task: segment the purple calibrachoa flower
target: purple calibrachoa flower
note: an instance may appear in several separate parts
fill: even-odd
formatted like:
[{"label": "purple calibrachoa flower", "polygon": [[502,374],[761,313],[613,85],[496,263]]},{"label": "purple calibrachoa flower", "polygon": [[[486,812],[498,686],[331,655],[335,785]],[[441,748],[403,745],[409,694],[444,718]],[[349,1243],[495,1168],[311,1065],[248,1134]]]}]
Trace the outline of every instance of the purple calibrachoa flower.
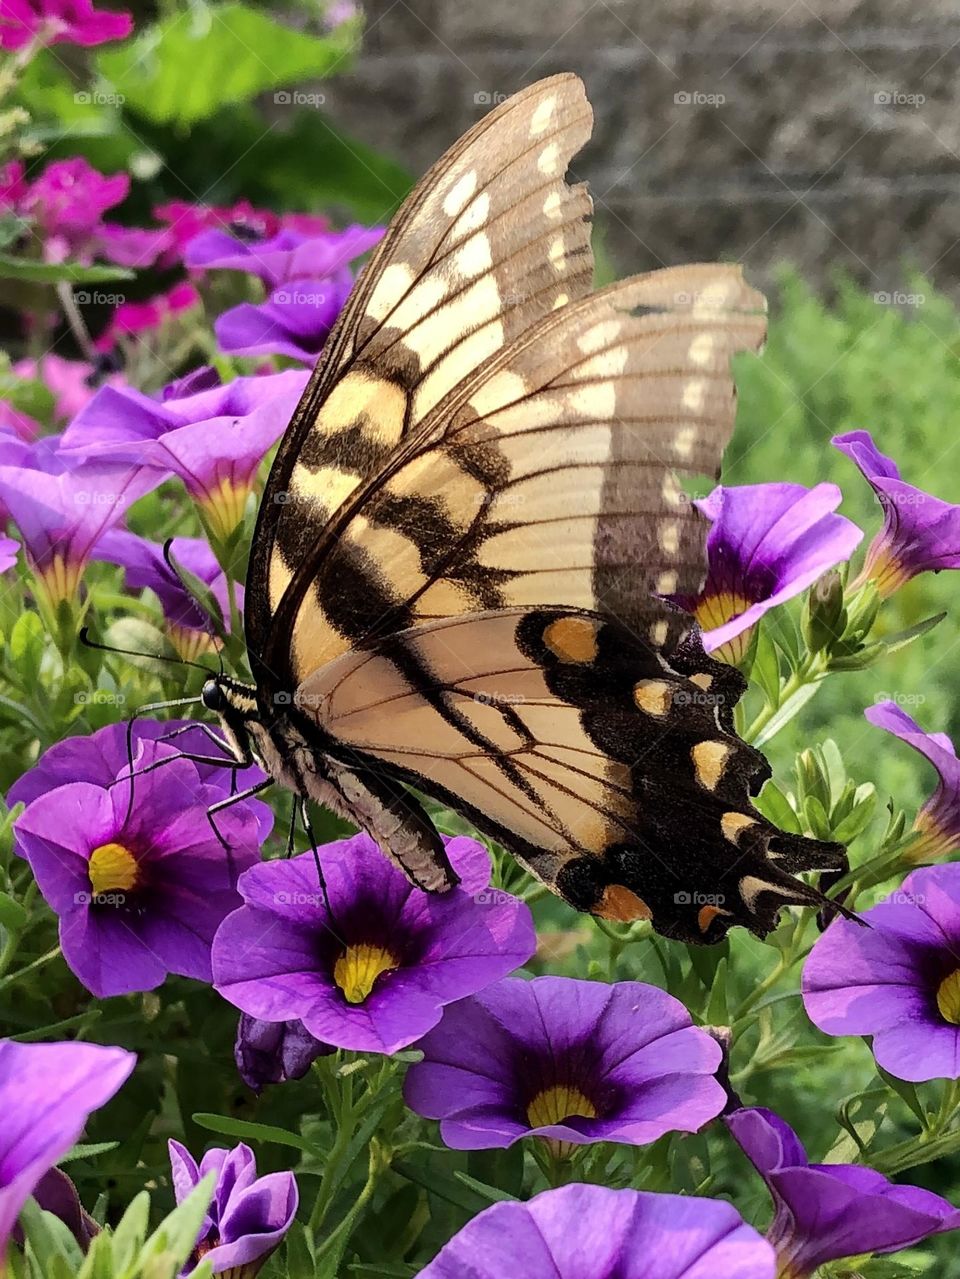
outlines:
[{"label": "purple calibrachoa flower", "polygon": [[[216,648],[216,639],[210,627],[210,621],[164,556],[164,546],[122,529],[106,532],[95,548],[95,558],[122,566],[125,570],[125,581],[128,589],[151,588],[159,598],[167,625],[168,638],[179,655],[188,660],[194,660],[201,654]],[[226,578],[210,546],[204,539],[179,537],[173,540],[170,549],[174,562],[209,586],[219,607],[224,626],[229,631],[230,611]],[[238,588],[238,605],[242,606],[242,588]]]},{"label": "purple calibrachoa flower", "polygon": [[189,1152],[177,1141],[169,1140],[169,1148],[174,1192],[178,1204],[184,1201],[204,1177],[213,1171],[217,1178],[212,1201],[199,1231],[192,1259],[184,1274],[189,1274],[202,1260],[209,1263],[214,1274],[228,1273],[234,1279],[253,1279],[282,1240],[292,1224],[298,1207],[298,1188],[293,1172],[275,1172],[258,1178],[255,1157],[249,1147],[242,1143],[232,1149],[215,1148],[206,1152],[198,1165]]},{"label": "purple calibrachoa flower", "polygon": [[316,1058],[335,1052],[334,1048],[314,1038],[299,1021],[267,1022],[242,1013],[239,1020],[234,1052],[238,1071],[244,1082],[256,1093],[260,1093],[267,1083],[277,1083],[303,1078]]},{"label": "purple calibrachoa flower", "polygon": [[940,777],[937,789],[921,808],[914,823],[914,832],[920,837],[904,851],[904,861],[916,864],[932,861],[956,850],[960,845],[960,761],[949,737],[942,733],[927,733],[894,701],[886,701],[866,709],[864,715],[870,723],[889,732],[911,746],[935,767]]},{"label": "purple calibrachoa flower", "polygon": [[873,489],[884,511],[884,524],[868,548],[864,565],[854,585],[874,581],[882,598],[888,597],[910,579],[923,572],[960,568],[960,506],[942,500],[901,480],[896,462],[880,453],[868,431],[859,430],[834,437],[831,443],[856,464]]},{"label": "purple calibrachoa flower", "polygon": [[94,9],[91,0],[0,0],[0,47],[9,50],[17,50],[36,40],[45,46],[65,42],[89,47],[126,37],[133,28],[132,16],[127,12]]},{"label": "purple calibrachoa flower", "polygon": [[747,649],[752,629],[768,610],[800,594],[825,572],[848,559],[864,535],[861,530],[845,518],[834,513],[843,498],[838,486],[824,482],[811,489],[788,483],[769,483],[735,487],[717,487],[708,497],[693,503],[713,524],[707,536],[708,577],[698,596],[673,596],[674,601],[695,616],[703,631],[704,647],[731,661],[741,660]]},{"label": "purple calibrachoa flower", "polygon": [[[8,807],[22,802],[27,806],[39,797],[68,783],[83,782],[104,789],[112,787],[117,779],[129,775],[126,723],[109,724],[88,736],[67,737],[50,747],[33,766],[16,781],[7,793]],[[142,743],[170,740],[180,753],[216,756],[216,749],[198,725],[184,720],[159,721],[138,717],[133,724],[132,742],[135,759]],[[226,798],[230,793],[232,775],[229,770],[205,763],[195,763],[194,767],[201,783],[218,792],[217,799]],[[243,802],[258,818],[261,842],[266,839],[272,827],[273,815],[270,806],[257,800]],[[265,779],[265,774],[255,766],[237,773],[237,790],[244,790]]]},{"label": "purple calibrachoa flower", "polygon": [[713,1075],[723,1058],[718,1042],[694,1026],[683,1004],[658,988],[638,982],[604,983],[546,976],[530,981],[508,978],[446,1008],[441,1022],[419,1044],[425,1059],[408,1070],[404,1088],[405,1102],[418,1113],[440,1121],[444,1143],[458,1150],[508,1146],[528,1135],[562,1143],[583,1144],[602,1140],[646,1145],[669,1131],[695,1132],[724,1109],[726,1093]]},{"label": "purple calibrachoa flower", "polygon": [[256,865],[241,876],[238,886],[245,904],[222,923],[213,946],[214,982],[220,993],[246,1013],[268,1021],[301,1020],[308,1032],[329,1045],[391,1054],[417,1040],[439,1022],[443,1006],[476,992],[525,963],[535,951],[535,935],[528,907],[506,893],[484,894],[490,875],[489,858],[483,846],[468,838],[447,839],[447,853],[461,880],[459,887],[435,896],[415,888],[364,833],[319,848],[332,917],[328,914],[312,853]]},{"label": "purple calibrachoa flower", "polygon": [[103,387],[65,431],[61,446],[64,456],[75,453],[105,461],[135,463],[179,476],[202,510],[214,535],[225,539],[241,521],[260,461],[284,431],[309,377],[307,371],[291,370],[271,375],[239,377],[224,386],[218,385],[157,401],[132,388]]},{"label": "purple calibrachoa flower", "polygon": [[933,1234],[960,1227],[960,1212],[944,1199],[922,1188],[893,1184],[880,1173],[857,1164],[810,1164],[795,1131],[773,1112],[760,1108],[741,1108],[725,1117],[731,1133],[765,1181],[774,1204],[775,1215],[766,1235],[778,1256],[778,1279],[806,1279],[826,1262],[866,1254],[895,1252],[911,1246]]},{"label": "purple calibrachoa flower", "polygon": [[17,555],[21,545],[14,539],[0,535],[0,573],[4,573],[16,565]]},{"label": "purple calibrachoa flower", "polygon": [[379,242],[384,230],[353,225],[342,231],[302,232],[286,226],[268,240],[241,240],[214,228],[202,232],[188,246],[184,259],[191,268],[241,270],[257,276],[267,289],[267,298],[260,304],[243,303],[222,314],[214,325],[220,349],[238,355],[283,355],[313,364],[352,287],[353,278],[349,263]]},{"label": "purple calibrachoa flower", "polygon": [[89,1115],[110,1100],[129,1076],[136,1062],[135,1055],[119,1048],[72,1042],[29,1044],[0,1039],[0,1153],[0,1273],[4,1268],[5,1253],[19,1212],[47,1171],[77,1143]]},{"label": "purple calibrachoa flower", "polygon": [[131,787],[126,778],[110,788],[84,782],[68,783],[33,800],[15,824],[18,847],[31,866],[43,896],[60,918],[60,941],[66,963],[90,992],[101,997],[154,989],[171,973],[211,981],[210,947],[218,925],[240,902],[236,889],[237,874],[257,860],[259,845],[257,814],[241,803],[217,813],[215,821],[227,848],[217,839],[206,810],[223,796],[222,790],[202,782],[195,766],[166,743],[142,741],[135,764],[135,773],[160,760],[174,760],[136,778],[129,815]]},{"label": "purple calibrachoa flower", "polygon": [[913,871],[893,895],[862,914],[869,927],[837,919],[817,941],[806,962],[803,975],[803,996],[809,1018],[826,1034],[873,1036],[872,1050],[879,1065],[898,1078],[914,1082],[940,1078],[960,1078],[960,863],[951,863]]},{"label": "purple calibrachoa flower", "polygon": [[120,519],[134,502],[164,480],[163,472],[151,468],[93,461],[79,464],[72,471],[56,474],[36,467],[0,465],[0,502],[21,533],[27,560],[39,589],[52,606],[75,598],[86,565],[99,538]]},{"label": "purple calibrachoa flower", "polygon": [[774,1249],[739,1214],[731,1204],[716,1199],[611,1189],[596,1185],[572,1184],[540,1193],[526,1202],[511,1201],[494,1204],[467,1223],[419,1274],[419,1279],[502,1279],[506,1275],[522,1273],[525,1279],[775,1279]]}]

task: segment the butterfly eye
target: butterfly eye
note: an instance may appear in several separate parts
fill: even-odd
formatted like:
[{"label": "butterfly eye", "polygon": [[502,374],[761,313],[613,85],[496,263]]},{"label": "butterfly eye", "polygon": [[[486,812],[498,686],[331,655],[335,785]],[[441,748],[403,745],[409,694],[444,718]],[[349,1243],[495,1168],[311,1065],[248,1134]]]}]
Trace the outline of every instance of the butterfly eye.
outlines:
[{"label": "butterfly eye", "polygon": [[201,691],[201,700],[204,707],[208,710],[219,713],[225,709],[225,700],[222,688],[216,680],[210,679],[205,682]]}]

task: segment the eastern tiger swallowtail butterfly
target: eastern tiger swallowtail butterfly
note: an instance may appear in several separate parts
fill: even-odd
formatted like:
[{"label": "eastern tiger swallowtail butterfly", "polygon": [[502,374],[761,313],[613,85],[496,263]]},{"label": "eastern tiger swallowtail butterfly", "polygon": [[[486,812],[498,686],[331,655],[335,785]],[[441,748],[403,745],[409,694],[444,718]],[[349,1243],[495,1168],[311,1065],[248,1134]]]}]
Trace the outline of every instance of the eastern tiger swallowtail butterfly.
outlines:
[{"label": "eastern tiger swallowtail butterfly", "polygon": [[843,847],[779,831],[750,802],[771,771],[761,754],[734,735],[733,709],[745,685],[736,669],[706,657],[691,621],[661,597],[698,591],[705,573],[705,528],[676,477],[716,473],[735,418],[731,354],[760,347],[765,333],[764,300],[731,264],[660,269],[592,292],[591,199],[584,184],[567,184],[567,166],[591,133],[592,113],[580,79],[569,73],[537,82],[487,114],[432,167],[400,209],[352,292],[281,443],[260,506],[246,581],[246,638],[255,686],[220,677],[205,684],[203,704],[218,713],[237,758],[257,757],[274,780],[359,824],[422,889],[442,893],[457,881],[417,790],[459,811],[576,909],[614,920],[649,919],[660,933],[692,942],[716,942],[736,923],[764,936],[785,904],[824,905],[824,897],[793,874],[845,868]]}]

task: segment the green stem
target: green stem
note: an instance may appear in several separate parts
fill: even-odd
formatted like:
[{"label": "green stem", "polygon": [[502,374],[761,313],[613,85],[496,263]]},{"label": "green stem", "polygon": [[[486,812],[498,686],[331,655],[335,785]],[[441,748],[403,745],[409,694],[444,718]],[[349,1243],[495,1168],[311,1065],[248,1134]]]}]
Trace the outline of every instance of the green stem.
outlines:
[{"label": "green stem", "polygon": [[60,955],[61,951],[59,945],[23,968],[13,973],[0,978],[0,990],[18,981],[23,977],[48,963]]},{"label": "green stem", "polygon": [[309,1221],[309,1227],[315,1238],[319,1232],[334,1197],[341,1183],[342,1163],[348,1152],[355,1130],[352,1076],[330,1078],[329,1073],[324,1070],[324,1085],[329,1110],[336,1126],[336,1136],[323,1171],[317,1196]]},{"label": "green stem", "polygon": [[767,704],[757,715],[744,735],[744,739],[749,743],[754,743],[761,732],[788,703],[794,697],[807,687],[821,682],[826,673],[822,658],[817,654],[811,654],[804,658],[797,669],[788,678],[781,687],[777,705]]}]

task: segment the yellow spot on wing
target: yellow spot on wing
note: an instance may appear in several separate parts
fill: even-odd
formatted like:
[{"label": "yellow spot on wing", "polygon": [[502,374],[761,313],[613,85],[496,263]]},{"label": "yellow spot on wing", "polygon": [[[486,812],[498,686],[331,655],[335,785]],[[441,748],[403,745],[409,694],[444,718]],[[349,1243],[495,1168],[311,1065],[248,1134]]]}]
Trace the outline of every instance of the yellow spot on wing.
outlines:
[{"label": "yellow spot on wing", "polygon": [[739,835],[744,829],[757,824],[755,820],[743,814],[732,811],[724,814],[721,820],[721,830],[726,839],[737,845]]},{"label": "yellow spot on wing", "polygon": [[732,747],[723,741],[709,740],[695,744],[690,751],[696,773],[696,780],[707,789],[712,791],[716,788],[722,776],[726,762],[732,751]]},{"label": "yellow spot on wing", "polygon": [[642,680],[634,686],[634,700],[639,708],[649,714],[659,717],[665,716],[668,712],[672,699],[672,687],[667,681],[651,680]]},{"label": "yellow spot on wing", "polygon": [[574,617],[563,617],[555,620],[548,624],[543,633],[543,641],[549,650],[561,661],[567,663],[584,663],[594,661],[598,651],[597,640],[598,624],[591,619]]}]

